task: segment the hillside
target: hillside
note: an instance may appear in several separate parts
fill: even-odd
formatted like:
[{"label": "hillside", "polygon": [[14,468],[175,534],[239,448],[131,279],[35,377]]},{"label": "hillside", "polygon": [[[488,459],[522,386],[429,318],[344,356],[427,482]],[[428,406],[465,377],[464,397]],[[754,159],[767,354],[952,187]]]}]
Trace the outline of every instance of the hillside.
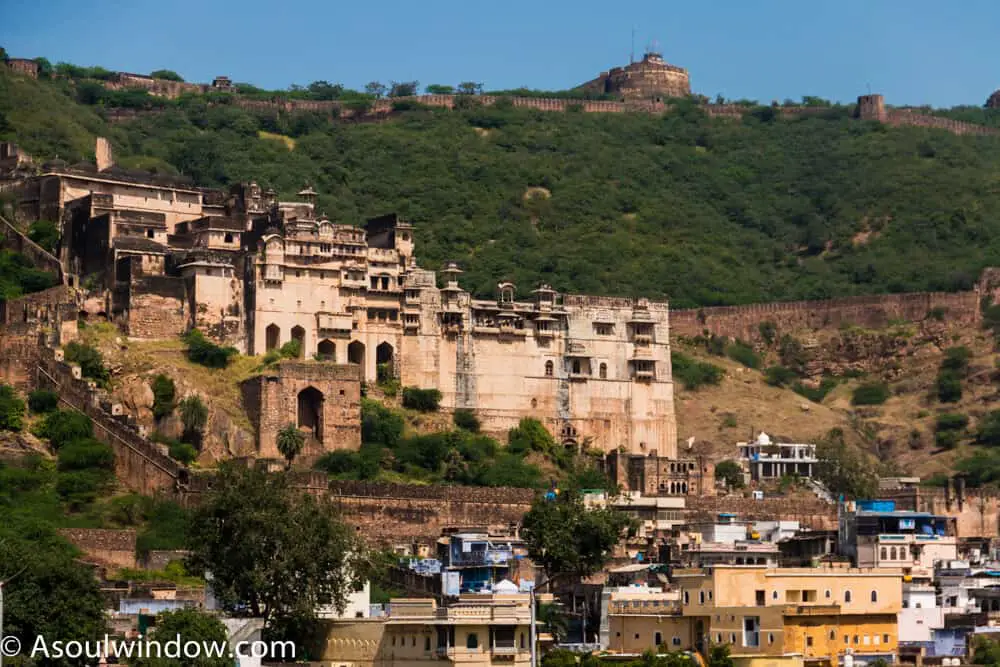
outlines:
[{"label": "hillside", "polygon": [[313,114],[251,113],[208,98],[188,98],[170,104],[159,114],[109,126],[98,118],[100,108],[77,103],[70,83],[28,80],[0,72],[0,137],[17,141],[33,155],[74,160],[87,157],[87,138],[99,132],[110,137],[122,164],[184,174],[201,185],[218,187],[253,178],[289,198],[308,181],[321,193],[320,206],[333,220],[352,223],[394,209],[417,225],[418,257],[429,267],[451,257],[465,264],[464,285],[490,295],[499,277],[511,278],[526,290],[543,279],[561,290],[671,298],[674,307],[967,287],[983,266],[1000,263],[1000,203],[995,184],[1000,173],[1000,138],[962,137],[920,128],[892,129],[848,119],[848,108],[800,120],[778,120],[763,111],[739,120],[709,118],[692,106],[666,115],[553,113],[497,108],[455,111],[403,110],[381,123],[335,123]]}]

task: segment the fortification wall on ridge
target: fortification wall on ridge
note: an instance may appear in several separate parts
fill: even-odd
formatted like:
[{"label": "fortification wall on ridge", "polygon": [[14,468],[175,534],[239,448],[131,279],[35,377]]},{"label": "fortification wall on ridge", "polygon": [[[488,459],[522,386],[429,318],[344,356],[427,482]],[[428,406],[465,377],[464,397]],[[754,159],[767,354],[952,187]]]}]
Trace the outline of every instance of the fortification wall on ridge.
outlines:
[{"label": "fortification wall on ridge", "polygon": [[979,291],[969,291],[954,293],[932,292],[850,297],[828,300],[781,302],[675,310],[670,313],[671,334],[691,337],[699,335],[706,330],[714,334],[751,341],[760,339],[759,325],[766,321],[774,322],[779,331],[810,329],[837,328],[843,325],[855,325],[870,328],[881,328],[896,320],[918,321],[925,319],[934,309],[943,309],[949,321],[973,324],[979,321]]}]

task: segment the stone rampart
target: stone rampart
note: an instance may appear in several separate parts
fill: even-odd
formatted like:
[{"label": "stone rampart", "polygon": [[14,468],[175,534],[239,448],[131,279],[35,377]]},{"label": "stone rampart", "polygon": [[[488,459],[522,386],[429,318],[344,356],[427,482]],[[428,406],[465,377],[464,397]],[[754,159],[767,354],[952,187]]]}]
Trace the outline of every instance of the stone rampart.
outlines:
[{"label": "stone rampart", "polygon": [[808,499],[796,498],[793,502],[786,498],[765,498],[761,500],[754,500],[741,496],[732,495],[728,496],[689,496],[686,500],[686,513],[688,521],[714,521],[720,513],[737,513],[741,519],[750,521],[765,520],[798,520],[803,528],[818,530],[836,530],[838,526],[836,505],[817,499]]},{"label": "stone rampart", "polygon": [[23,233],[7,220],[0,215],[0,247],[24,255],[34,268],[50,272],[61,280],[63,275],[61,264],[56,257],[32,241]]},{"label": "stone rampart", "polygon": [[892,126],[914,126],[945,130],[957,135],[967,135],[1000,136],[1000,129],[985,126],[922,113],[911,109],[889,109],[886,113],[886,123]]},{"label": "stone rampart", "polygon": [[386,543],[401,541],[418,541],[431,542],[439,537],[443,528],[461,526],[474,526],[506,528],[519,523],[529,508],[535,493],[529,489],[427,486],[339,481],[331,481],[329,489],[330,497],[339,507],[346,521],[357,527],[359,534],[371,542]]},{"label": "stone rampart", "polygon": [[136,531],[131,529],[116,530],[112,529],[59,529],[59,533],[82,552],[86,558],[102,565],[109,565],[121,568],[136,568]]},{"label": "stone rampart", "polygon": [[0,378],[23,391],[30,389],[33,383],[40,345],[71,340],[76,334],[76,298],[73,290],[65,286],[59,286],[6,301],[0,301]]},{"label": "stone rampart", "polygon": [[183,278],[171,276],[150,275],[132,278],[129,288],[127,317],[122,321],[124,332],[130,337],[144,339],[168,339],[178,337],[187,330],[190,319],[189,295]]},{"label": "stone rampart", "polygon": [[72,366],[56,359],[55,350],[40,347],[36,381],[38,387],[53,389],[59,394],[60,402],[89,416],[93,422],[95,438],[109,445],[115,452],[116,477],[130,488],[146,495],[152,495],[158,492],[174,492],[187,476],[184,469],[145,437],[126,423],[124,413],[120,417],[112,414],[116,409],[107,400],[105,394],[86,380],[76,377]]},{"label": "stone rampart", "polygon": [[669,315],[672,335],[693,337],[702,334],[706,330],[714,334],[751,341],[760,339],[759,325],[766,321],[774,322],[779,331],[810,329],[836,328],[843,325],[854,325],[871,328],[881,328],[895,320],[918,321],[925,319],[934,310],[942,308],[948,321],[974,324],[979,321],[979,291],[951,293],[935,292],[851,297],[830,300],[782,302],[676,310]]}]

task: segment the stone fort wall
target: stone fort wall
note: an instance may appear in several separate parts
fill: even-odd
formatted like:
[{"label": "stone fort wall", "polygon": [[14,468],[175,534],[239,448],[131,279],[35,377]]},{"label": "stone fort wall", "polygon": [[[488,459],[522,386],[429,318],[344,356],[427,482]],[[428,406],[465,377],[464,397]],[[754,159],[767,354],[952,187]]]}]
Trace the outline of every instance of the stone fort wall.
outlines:
[{"label": "stone fort wall", "polygon": [[671,332],[676,336],[695,337],[706,330],[711,333],[749,341],[760,340],[759,325],[766,321],[774,322],[779,331],[834,328],[844,325],[854,325],[870,328],[882,328],[894,320],[918,321],[927,318],[929,313],[936,309],[944,309],[948,321],[973,324],[980,320],[980,291],[949,293],[933,292],[851,297],[828,300],[781,302],[675,310],[670,315]]},{"label": "stone fort wall", "polygon": [[329,487],[330,498],[338,505],[345,521],[355,526],[360,534],[372,542],[388,543],[413,541],[432,542],[439,537],[443,528],[457,526],[506,528],[519,523],[529,508],[536,492],[530,489],[427,486],[343,481],[331,481]]},{"label": "stone fort wall", "polygon": [[817,498],[797,498],[791,503],[788,498],[765,498],[761,500],[753,500],[737,495],[723,496],[691,496],[686,499],[686,520],[691,521],[714,521],[720,513],[737,513],[742,520],[754,521],[763,520],[798,520],[803,528],[815,530],[834,530],[838,528],[837,509],[835,504],[825,502]]},{"label": "stone fort wall", "polygon": [[122,568],[135,568],[137,564],[136,557],[136,531],[131,529],[59,529],[59,534],[65,538],[83,553],[85,557],[102,565],[109,565]]}]

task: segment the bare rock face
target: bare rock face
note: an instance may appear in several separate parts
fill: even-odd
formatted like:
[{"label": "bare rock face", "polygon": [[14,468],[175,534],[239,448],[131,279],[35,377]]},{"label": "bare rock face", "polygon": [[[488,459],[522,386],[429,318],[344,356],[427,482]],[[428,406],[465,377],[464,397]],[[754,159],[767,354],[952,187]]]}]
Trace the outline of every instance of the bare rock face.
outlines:
[{"label": "bare rock face", "polygon": [[256,454],[256,445],[254,435],[235,421],[226,411],[210,409],[209,417],[202,446],[202,456],[198,460],[217,461],[235,457],[251,456]]},{"label": "bare rock face", "polygon": [[123,379],[119,394],[122,402],[131,415],[135,418],[138,423],[152,429],[154,422],[152,410],[154,399],[153,392],[148,381],[142,377],[135,376]]}]

